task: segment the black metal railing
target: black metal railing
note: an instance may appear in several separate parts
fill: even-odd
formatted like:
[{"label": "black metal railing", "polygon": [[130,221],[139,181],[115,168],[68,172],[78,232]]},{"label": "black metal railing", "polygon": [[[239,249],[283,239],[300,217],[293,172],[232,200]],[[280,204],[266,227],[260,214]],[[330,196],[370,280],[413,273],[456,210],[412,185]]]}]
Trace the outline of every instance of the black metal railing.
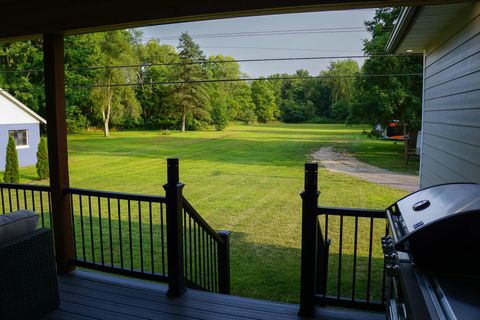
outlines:
[{"label": "black metal railing", "polygon": [[165,210],[166,197],[160,196],[151,196],[135,194],[111,192],[73,188],[68,188],[71,201],[71,216],[73,229],[75,258],[71,261],[75,265],[118,274],[159,281],[167,281],[168,270],[166,266],[166,233]]},{"label": "black metal railing", "polygon": [[[179,180],[178,159],[168,159],[168,183],[164,186],[167,196],[157,196],[73,188],[65,188],[65,193],[69,196],[71,212],[68,213],[72,223],[73,245],[74,254],[69,261],[73,265],[105,272],[168,283],[170,295],[181,295],[185,287],[230,294],[229,237],[229,231],[215,232],[182,195],[183,184]],[[39,213],[42,227],[52,228],[52,221],[50,188],[46,186],[0,183],[0,210],[5,213],[23,209],[28,209]]]},{"label": "black metal railing", "polygon": [[305,164],[305,191],[301,194],[303,202],[302,211],[302,246],[300,315],[313,317],[315,305],[321,306],[325,305],[372,310],[384,310],[385,273],[383,257],[381,247],[381,238],[388,233],[388,224],[384,211],[365,209],[318,207],[318,200],[319,194],[317,181],[318,177],[318,164]]},{"label": "black metal railing", "polygon": [[50,191],[48,186],[38,185],[12,184],[8,183],[0,183],[0,209],[3,214],[19,210],[31,210],[36,212],[40,215],[39,220],[39,224],[43,227],[51,228],[52,224]]},{"label": "black metal railing", "polygon": [[188,286],[215,292],[229,293],[230,283],[229,273],[224,271],[229,270],[229,231],[224,231],[216,232],[208,225],[188,201],[184,198],[183,205],[183,222],[184,264],[184,275],[187,282]]}]

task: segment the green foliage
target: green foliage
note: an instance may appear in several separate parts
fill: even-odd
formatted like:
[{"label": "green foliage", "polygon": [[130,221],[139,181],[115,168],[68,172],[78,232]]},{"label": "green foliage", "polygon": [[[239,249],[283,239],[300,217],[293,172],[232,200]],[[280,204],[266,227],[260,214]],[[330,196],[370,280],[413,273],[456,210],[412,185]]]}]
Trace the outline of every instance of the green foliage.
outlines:
[{"label": "green foliage", "polygon": [[15,142],[13,137],[9,136],[6,152],[5,170],[3,178],[4,182],[9,183],[19,183],[19,170],[18,157]]},{"label": "green foliage", "polygon": [[208,73],[203,64],[194,63],[205,61],[205,57],[200,49],[199,45],[194,42],[188,33],[182,33],[179,40],[179,58],[182,64],[177,64],[175,68],[175,79],[180,82],[175,88],[172,97],[177,110],[181,117],[181,131],[184,132],[186,128],[187,115],[191,115],[196,128],[199,124],[198,123],[209,121],[210,116],[207,92],[206,87],[203,83],[188,83],[190,82],[207,78]]},{"label": "green foliage", "polygon": [[[113,84],[125,84],[136,80],[137,75],[134,68],[102,68],[94,80],[98,86],[93,88],[91,92],[91,96],[96,113],[97,119],[101,119],[103,126],[105,136],[109,136],[110,123],[120,126],[130,126],[133,124],[137,124],[140,119],[141,109],[132,86],[116,86]],[[133,49],[136,40],[134,31],[119,30],[102,33],[98,40],[98,44],[100,51],[99,61],[101,65],[108,66],[136,64],[138,60]]]},{"label": "green foliage", "polygon": [[46,140],[42,137],[39,142],[37,150],[37,155],[36,153],[37,159],[36,168],[37,174],[40,179],[45,179],[49,177],[49,166],[48,153]]},{"label": "green foliage", "polygon": [[[386,124],[389,120],[398,119],[415,131],[419,129],[421,120],[421,98],[422,76],[405,76],[399,77],[391,76],[389,77],[362,77],[357,82],[357,102],[353,109],[353,117],[372,124]],[[385,48],[395,22],[400,12],[400,8],[378,9],[372,21],[365,22],[367,29],[372,35],[372,40],[364,40],[364,53],[372,56],[363,63],[362,71],[364,75],[383,74],[422,73],[422,57],[417,55],[401,57],[372,57],[376,55],[386,55]]]},{"label": "green foliage", "polygon": [[272,120],[275,120],[275,117],[278,113],[278,107],[276,103],[275,98],[274,92],[267,82],[266,80],[254,80],[251,86],[252,95],[252,99],[255,105],[255,113],[257,118],[259,122],[265,123]]}]

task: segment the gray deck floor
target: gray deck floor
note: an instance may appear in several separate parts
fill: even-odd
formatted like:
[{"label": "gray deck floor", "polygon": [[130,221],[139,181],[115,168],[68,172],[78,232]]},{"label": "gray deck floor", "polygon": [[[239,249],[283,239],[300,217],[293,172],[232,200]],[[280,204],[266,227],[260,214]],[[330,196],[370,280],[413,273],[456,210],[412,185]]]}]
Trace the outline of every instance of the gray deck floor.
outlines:
[{"label": "gray deck floor", "polygon": [[[44,319],[113,319],[117,320],[122,319],[223,319],[259,319],[280,320],[303,319],[296,315],[299,305],[281,303],[205,292],[194,290],[189,290],[180,298],[172,298],[166,296],[167,285],[83,271],[76,271],[70,275],[59,277],[59,284],[61,303],[58,309],[48,315]],[[362,320],[384,319],[384,315],[380,314],[324,308],[318,308],[316,319],[341,320],[351,319]]]}]

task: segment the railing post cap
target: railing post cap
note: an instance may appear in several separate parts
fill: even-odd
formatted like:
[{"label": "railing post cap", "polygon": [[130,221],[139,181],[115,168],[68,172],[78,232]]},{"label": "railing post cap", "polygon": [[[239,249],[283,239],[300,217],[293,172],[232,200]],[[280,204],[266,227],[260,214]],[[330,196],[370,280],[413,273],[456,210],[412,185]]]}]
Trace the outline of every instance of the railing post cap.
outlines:
[{"label": "railing post cap", "polygon": [[231,235],[231,231],[229,230],[220,230],[216,233],[220,236],[229,236]]},{"label": "railing post cap", "polygon": [[167,164],[170,165],[178,165],[179,163],[179,158],[167,158]]},{"label": "railing post cap", "polygon": [[318,170],[318,163],[314,162],[310,163],[305,163],[305,169],[307,172],[316,171]]}]

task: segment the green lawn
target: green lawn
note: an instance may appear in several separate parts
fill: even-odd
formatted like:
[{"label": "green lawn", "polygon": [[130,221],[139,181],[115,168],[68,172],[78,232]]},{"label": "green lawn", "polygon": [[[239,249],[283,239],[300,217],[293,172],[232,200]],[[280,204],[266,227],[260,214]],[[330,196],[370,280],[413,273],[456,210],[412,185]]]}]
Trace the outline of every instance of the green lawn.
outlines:
[{"label": "green lawn", "polygon": [[[159,131],[112,132],[111,137],[106,138],[96,133],[69,135],[69,160],[71,185],[75,187],[149,194],[164,194],[162,186],[166,181],[166,157],[180,157],[180,179],[185,183],[184,194],[204,218],[216,229],[232,230],[231,251],[232,294],[293,302],[298,301],[299,294],[301,203],[299,195],[303,186],[303,164],[310,159],[311,152],[323,146],[340,147],[358,155],[360,159],[384,167],[411,172],[416,170],[415,165],[403,167],[401,155],[402,145],[385,141],[371,140],[362,135],[363,126],[300,124],[302,125],[271,124],[248,126],[232,126],[221,132],[211,131],[164,134]],[[319,171],[320,205],[384,209],[406,192],[369,183],[346,175],[330,173],[322,169]],[[368,238],[368,226],[361,221],[359,230],[360,244],[358,251],[359,260],[366,261],[364,239]],[[353,250],[352,221],[347,221],[344,237],[345,250],[351,257]],[[32,182],[46,184],[35,180],[35,167],[21,169],[22,183]],[[374,249],[374,263],[381,269],[381,249],[376,245]],[[331,230],[332,244],[332,255],[335,255],[336,232],[333,228],[337,222],[333,221]],[[347,288],[351,279],[351,275],[342,278],[342,284]],[[365,285],[361,278],[357,282],[359,292],[364,290]],[[363,271],[364,263],[359,266],[359,277],[364,277]],[[376,232],[381,236],[382,227],[377,227]],[[343,269],[350,264],[343,261]],[[330,263],[335,266],[335,258]],[[398,152],[401,159],[395,158]]]}]

